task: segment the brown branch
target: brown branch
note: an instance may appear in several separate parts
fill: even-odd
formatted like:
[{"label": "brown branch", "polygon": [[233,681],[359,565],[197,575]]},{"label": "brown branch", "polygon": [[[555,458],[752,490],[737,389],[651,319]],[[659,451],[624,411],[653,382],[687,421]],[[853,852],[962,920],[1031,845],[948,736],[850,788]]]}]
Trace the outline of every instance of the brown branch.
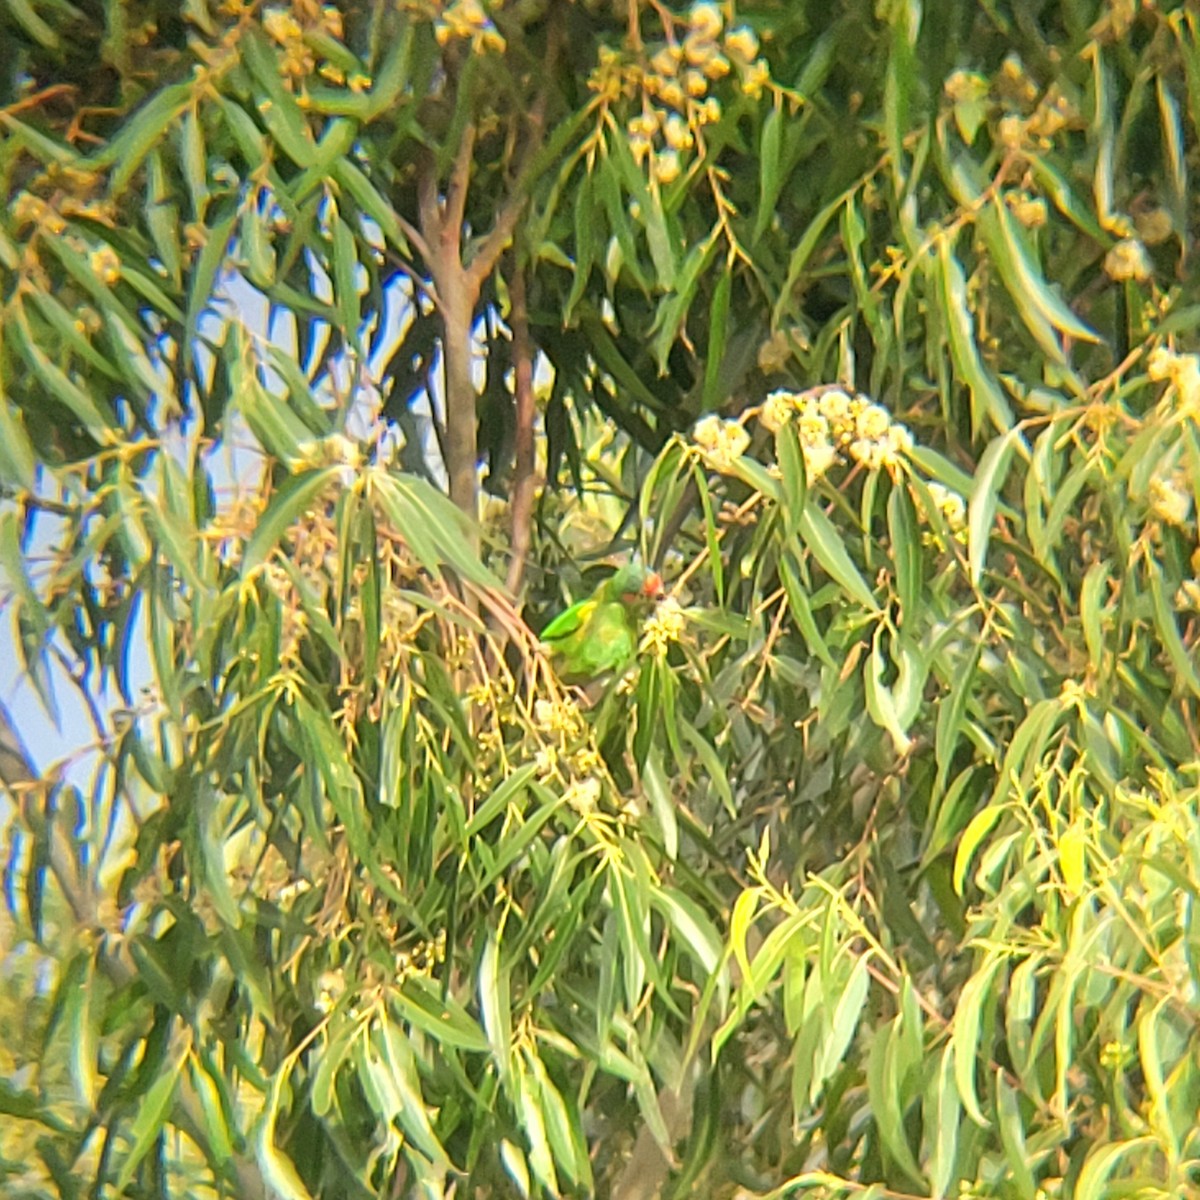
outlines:
[{"label": "brown branch", "polygon": [[429,245],[420,230],[396,211],[395,215],[397,222],[405,236],[412,244],[426,261],[430,262],[430,252]]},{"label": "brown branch", "polygon": [[516,596],[520,589],[531,544],[531,523],[536,480],[535,473],[534,423],[536,409],[533,388],[533,349],[529,333],[526,290],[525,267],[514,253],[514,265],[510,288],[513,343],[514,393],[516,411],[514,484],[511,501],[511,558],[506,582],[510,594]]},{"label": "brown branch", "polygon": [[460,257],[461,239],[477,132],[475,122],[468,122],[464,128],[462,136],[445,190],[445,198],[442,215],[442,230],[443,244],[448,251],[452,246],[456,258]]},{"label": "brown branch", "polygon": [[440,284],[439,276],[442,270],[440,233],[441,213],[438,197],[436,162],[432,155],[425,154],[418,170],[417,187],[417,197],[418,217],[420,222],[423,248],[422,252],[425,257],[436,284]]}]

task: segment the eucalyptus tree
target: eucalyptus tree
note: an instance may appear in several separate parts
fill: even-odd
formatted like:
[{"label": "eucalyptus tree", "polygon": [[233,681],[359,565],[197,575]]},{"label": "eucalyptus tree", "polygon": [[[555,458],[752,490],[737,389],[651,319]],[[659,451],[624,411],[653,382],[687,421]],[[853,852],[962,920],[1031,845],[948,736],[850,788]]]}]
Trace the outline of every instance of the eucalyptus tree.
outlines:
[{"label": "eucalyptus tree", "polygon": [[[1200,60],[1195,14],[1156,4],[695,3],[418,0],[104,5],[8,0],[0,159],[9,203],[0,222],[0,551],[19,667],[49,712],[66,686],[80,697],[92,744],[52,763],[4,716],[0,776],[13,799],[6,839],[6,951],[0,1176],[13,1194],[479,1195],[1181,1195],[1194,1185],[1196,796],[1197,294],[1190,262]],[[589,704],[560,683],[530,628],[591,587],[614,547],[662,570],[671,594],[643,626],[636,664]],[[255,290],[269,319],[229,304]]]}]

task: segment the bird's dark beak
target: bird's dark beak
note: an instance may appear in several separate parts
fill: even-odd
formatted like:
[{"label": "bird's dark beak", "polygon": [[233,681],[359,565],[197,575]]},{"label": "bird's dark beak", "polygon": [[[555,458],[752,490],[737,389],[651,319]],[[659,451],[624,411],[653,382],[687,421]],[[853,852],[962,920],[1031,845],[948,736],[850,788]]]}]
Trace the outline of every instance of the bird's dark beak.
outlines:
[{"label": "bird's dark beak", "polygon": [[665,593],[663,581],[660,575],[652,571],[647,577],[643,586],[643,595],[647,598],[657,602],[662,599]]}]

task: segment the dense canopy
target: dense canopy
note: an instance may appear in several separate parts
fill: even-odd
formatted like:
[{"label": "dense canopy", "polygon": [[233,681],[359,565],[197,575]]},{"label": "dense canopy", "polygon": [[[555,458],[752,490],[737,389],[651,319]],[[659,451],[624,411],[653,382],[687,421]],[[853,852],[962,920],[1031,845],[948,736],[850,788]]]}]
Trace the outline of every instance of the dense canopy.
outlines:
[{"label": "dense canopy", "polygon": [[[4,0],[0,5],[0,596],[14,664],[0,717],[4,884],[0,945],[0,1191],[31,1197],[767,1196],[1174,1200],[1200,1187],[1198,995],[1200,668],[1200,297],[1193,263],[1200,118],[1200,19],[1191,7],[1152,0],[738,0],[362,0],[347,2]],[[554,616],[630,561],[662,574],[668,597],[637,617],[633,663],[581,693],[537,638]]]}]

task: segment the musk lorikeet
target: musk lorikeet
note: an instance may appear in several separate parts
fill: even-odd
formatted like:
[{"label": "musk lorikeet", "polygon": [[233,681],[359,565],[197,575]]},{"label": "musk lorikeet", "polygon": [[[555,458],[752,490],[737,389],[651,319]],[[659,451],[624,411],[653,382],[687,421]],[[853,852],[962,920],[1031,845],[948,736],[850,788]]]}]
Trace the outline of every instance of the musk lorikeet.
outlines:
[{"label": "musk lorikeet", "polygon": [[584,682],[623,667],[635,656],[640,620],[663,593],[662,579],[658,574],[638,564],[629,564],[619,569],[599,586],[589,598],[577,602],[551,620],[540,635],[556,660],[559,675],[566,682]]}]

